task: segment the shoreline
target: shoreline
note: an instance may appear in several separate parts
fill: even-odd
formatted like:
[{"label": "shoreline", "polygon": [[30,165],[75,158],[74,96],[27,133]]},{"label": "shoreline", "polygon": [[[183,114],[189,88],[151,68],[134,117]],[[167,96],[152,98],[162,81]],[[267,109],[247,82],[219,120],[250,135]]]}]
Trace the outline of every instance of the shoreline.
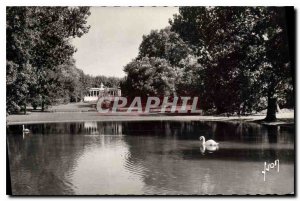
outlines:
[{"label": "shoreline", "polygon": [[266,115],[262,115],[236,116],[225,117],[223,116],[212,116],[190,115],[172,115],[174,116],[158,114],[140,115],[129,115],[121,114],[107,115],[101,114],[97,112],[33,112],[27,115],[9,115],[6,119],[6,125],[34,124],[55,123],[85,122],[92,121],[100,121],[104,122],[113,121],[225,121],[240,121],[257,123],[269,125],[294,124],[294,113],[281,113],[277,114],[277,122],[262,122]]}]

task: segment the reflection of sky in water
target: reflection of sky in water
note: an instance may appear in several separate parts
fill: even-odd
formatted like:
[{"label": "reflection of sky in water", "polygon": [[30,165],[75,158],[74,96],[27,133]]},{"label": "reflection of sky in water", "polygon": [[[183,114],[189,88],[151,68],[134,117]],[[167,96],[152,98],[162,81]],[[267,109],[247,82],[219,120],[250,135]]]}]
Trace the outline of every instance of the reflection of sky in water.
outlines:
[{"label": "reflection of sky in water", "polygon": [[107,136],[101,137],[101,136],[97,139],[99,143],[96,143],[89,147],[87,151],[77,160],[77,166],[73,173],[71,182],[76,184],[75,194],[114,194],[118,193],[123,194],[135,194],[142,193],[141,188],[144,186],[138,175],[134,175],[127,171],[128,170],[122,166],[126,163],[126,158],[128,154],[128,147],[124,142],[121,137],[113,136]]},{"label": "reflection of sky in water", "polygon": [[[294,127],[290,125],[268,127],[253,123],[226,122],[162,122],[96,122],[74,123],[44,124],[28,125],[33,134],[24,138],[20,134],[21,126],[9,126],[8,131],[8,142],[13,194],[19,194],[233,194],[258,194],[275,193],[282,194],[294,191]],[[208,139],[212,138],[220,143],[218,151],[201,150],[201,144],[198,139],[201,134]],[[280,172],[272,171],[268,172],[264,183],[262,173],[264,161],[271,162],[280,159]]]}]

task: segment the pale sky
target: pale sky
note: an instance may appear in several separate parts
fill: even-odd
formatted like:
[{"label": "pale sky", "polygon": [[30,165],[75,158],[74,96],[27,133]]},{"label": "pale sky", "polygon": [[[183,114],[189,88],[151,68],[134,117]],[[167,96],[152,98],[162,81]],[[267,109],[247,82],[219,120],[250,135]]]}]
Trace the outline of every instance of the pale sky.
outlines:
[{"label": "pale sky", "polygon": [[142,36],[149,34],[152,29],[161,29],[169,25],[168,20],[173,17],[173,14],[178,13],[178,7],[91,7],[91,14],[88,19],[88,23],[91,27],[88,33],[80,38],[76,38],[72,42],[77,49],[77,51],[74,55],[76,62],[76,66],[84,71],[84,73],[94,75],[100,75],[120,77],[124,77],[123,67],[138,55],[138,48],[142,40]]}]

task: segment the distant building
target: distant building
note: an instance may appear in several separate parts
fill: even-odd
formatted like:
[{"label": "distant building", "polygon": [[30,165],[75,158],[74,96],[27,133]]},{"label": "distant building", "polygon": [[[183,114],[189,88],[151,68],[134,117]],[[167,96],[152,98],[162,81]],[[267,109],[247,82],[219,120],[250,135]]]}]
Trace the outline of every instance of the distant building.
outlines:
[{"label": "distant building", "polygon": [[108,97],[112,97],[121,96],[121,89],[119,88],[109,88],[104,86],[103,83],[101,83],[100,88],[90,88],[88,94],[85,96],[84,97],[83,101],[87,103],[97,103],[98,99],[101,97],[107,96]]}]

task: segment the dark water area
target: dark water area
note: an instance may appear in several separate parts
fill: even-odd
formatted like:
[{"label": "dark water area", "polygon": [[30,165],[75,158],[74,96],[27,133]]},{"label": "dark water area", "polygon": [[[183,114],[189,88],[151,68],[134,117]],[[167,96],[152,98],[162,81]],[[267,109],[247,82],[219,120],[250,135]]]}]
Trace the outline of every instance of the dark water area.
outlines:
[{"label": "dark water area", "polygon": [[[22,135],[22,125],[7,126],[7,141],[13,194],[18,195],[115,195],[176,195],[180,194],[189,195],[220,194],[288,194],[294,192],[294,163],[295,155],[294,142],[295,130],[294,125],[266,126],[255,123],[247,122],[150,121],[143,121],[139,122],[95,122],[34,124],[25,126],[33,132],[28,135]],[[203,146],[199,140],[200,136],[217,141],[219,145],[216,150]],[[266,173],[265,182],[262,172],[264,168],[264,163],[274,163],[275,160],[279,160],[280,172],[275,168]]]}]

